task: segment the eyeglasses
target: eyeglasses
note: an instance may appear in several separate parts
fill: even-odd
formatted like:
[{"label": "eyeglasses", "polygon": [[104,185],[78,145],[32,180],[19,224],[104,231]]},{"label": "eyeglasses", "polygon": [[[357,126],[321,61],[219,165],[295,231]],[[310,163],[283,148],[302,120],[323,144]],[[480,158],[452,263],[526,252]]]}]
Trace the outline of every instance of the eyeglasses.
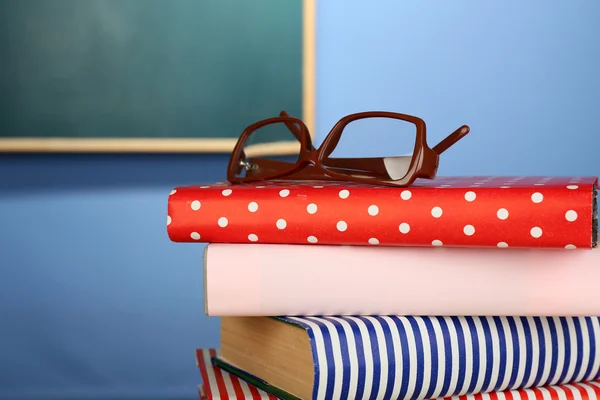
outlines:
[{"label": "eyeglasses", "polygon": [[[318,149],[314,147],[307,127],[299,118],[291,117],[283,110],[279,116],[255,122],[244,130],[233,150],[228,167],[227,180],[232,183],[252,182],[275,179],[298,180],[333,180],[401,187],[411,185],[417,178],[434,179],[437,173],[440,155],[467,134],[470,129],[465,124],[449,135],[433,148],[429,147],[426,140],[426,126],[424,121],[417,117],[399,113],[379,111],[355,113],[345,116],[336,123]],[[331,156],[343,135],[359,123],[381,121],[387,122],[396,122],[403,123],[411,129],[410,135],[406,137],[412,151],[407,155],[384,157],[349,158]],[[297,153],[292,161],[273,157],[252,156],[252,144],[257,142],[267,143],[284,138],[285,134],[297,142]],[[375,130],[365,129],[361,134],[374,141],[378,138]],[[398,131],[398,136],[404,132]]]}]

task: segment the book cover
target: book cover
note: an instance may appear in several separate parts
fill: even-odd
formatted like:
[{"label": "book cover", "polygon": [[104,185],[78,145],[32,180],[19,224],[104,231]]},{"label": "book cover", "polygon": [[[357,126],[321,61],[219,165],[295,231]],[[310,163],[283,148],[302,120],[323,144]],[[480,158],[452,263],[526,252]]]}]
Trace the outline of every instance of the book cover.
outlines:
[{"label": "book cover", "polygon": [[[201,372],[202,382],[199,388],[200,400],[252,400],[265,399],[274,400],[278,398],[248,382],[242,380],[213,364],[210,359],[219,356],[219,351],[215,349],[197,349],[196,354],[198,366]],[[459,395],[443,398],[443,400],[545,400],[549,399],[580,400],[595,400],[600,399],[600,380],[586,382],[521,389],[483,394]]]},{"label": "book cover", "polygon": [[246,399],[258,400],[262,399],[271,400],[276,400],[276,397],[237,377],[213,365],[211,359],[219,355],[218,349],[196,349],[196,364],[200,371],[203,384],[199,387],[200,397],[209,400]]},{"label": "book cover", "polygon": [[224,182],[213,184],[178,187],[168,196],[167,233],[173,242],[305,244],[312,245],[336,244],[340,245],[502,247],[541,247],[589,249],[597,246],[597,177],[477,177],[441,177],[434,180],[422,180],[407,188],[385,187],[343,182],[267,181],[254,184],[231,184]]},{"label": "book cover", "polygon": [[212,244],[205,245],[204,270],[205,314],[213,316],[334,315],[445,315],[600,316],[600,248],[585,251],[554,249],[422,248],[417,247],[311,246],[272,244]]},{"label": "book cover", "polygon": [[[600,379],[600,347],[597,340],[600,336],[600,317],[450,317],[348,316],[344,317],[277,317],[280,321],[295,324],[306,330],[310,341],[314,363],[313,398],[323,399],[344,398],[401,398],[424,399],[528,388],[540,386],[582,382]],[[228,360],[222,360],[221,367],[227,367]],[[228,372],[238,373],[233,369]]]}]

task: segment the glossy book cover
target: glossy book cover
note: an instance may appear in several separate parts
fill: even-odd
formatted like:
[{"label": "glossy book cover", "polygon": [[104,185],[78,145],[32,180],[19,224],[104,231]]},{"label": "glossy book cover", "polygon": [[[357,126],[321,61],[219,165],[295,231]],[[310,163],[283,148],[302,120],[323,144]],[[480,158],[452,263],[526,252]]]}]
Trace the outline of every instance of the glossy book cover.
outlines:
[{"label": "glossy book cover", "polygon": [[[212,360],[220,355],[219,349],[196,349],[196,356],[197,368],[199,368],[202,382],[198,387],[200,400],[268,400],[285,399],[286,397],[278,397],[258,387],[263,387],[269,383],[258,381],[255,385],[245,381],[213,364]],[[569,384],[558,384],[526,389],[517,389],[495,392],[472,394],[463,394],[439,398],[443,400],[556,400],[595,400],[600,399],[600,381],[594,379],[593,381]],[[381,397],[382,400],[395,400]]]},{"label": "glossy book cover", "polygon": [[515,316],[600,316],[600,249],[584,250],[505,248],[452,248],[349,246],[322,246],[271,244],[242,244],[210,243],[204,247],[204,296],[205,314],[213,316],[341,315],[420,315],[485,316],[490,315]]},{"label": "glossy book cover", "polygon": [[[277,317],[283,323],[291,323],[308,332],[314,365],[313,399],[351,399],[366,398],[395,399],[399,398],[426,399],[511,390],[592,381],[600,378],[600,329],[600,317],[449,317],[347,316],[341,317]],[[260,377],[251,376],[229,364],[227,360],[216,357],[211,361],[221,368],[252,384],[260,384]],[[282,398],[294,399],[295,396],[264,383],[263,390]]]},{"label": "glossy book cover", "polygon": [[174,188],[168,197],[167,228],[169,238],[175,242],[301,244],[315,245],[414,246],[565,248],[589,249],[597,246],[598,225],[596,199],[598,179],[594,177],[482,177],[440,177],[433,180],[421,180],[411,187],[388,187],[342,182],[298,181],[267,181],[249,184],[233,184],[223,182],[207,185],[193,185]]}]

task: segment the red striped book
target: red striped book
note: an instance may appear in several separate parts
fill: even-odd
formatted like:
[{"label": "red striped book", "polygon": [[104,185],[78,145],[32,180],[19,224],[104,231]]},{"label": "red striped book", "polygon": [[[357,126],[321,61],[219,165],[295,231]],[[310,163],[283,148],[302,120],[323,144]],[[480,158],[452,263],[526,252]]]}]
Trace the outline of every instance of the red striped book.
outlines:
[{"label": "red striped book", "polygon": [[250,184],[230,184],[226,182],[178,187],[168,197],[167,229],[170,239],[175,242],[301,244],[315,245],[416,246],[505,247],[510,241],[510,247],[541,248],[568,248],[589,249],[597,246],[598,239],[597,196],[598,179],[594,177],[441,177],[434,180],[423,180],[408,188],[385,187],[341,182],[295,181],[268,181]]},{"label": "red striped book", "polygon": [[[198,389],[201,400],[244,400],[248,399],[255,400],[262,399],[275,400],[279,398],[258,388],[251,384],[241,380],[212,364],[211,357],[218,355],[218,350],[214,349],[196,349],[197,363],[201,373],[202,383]],[[554,400],[562,399],[567,400],[600,400],[600,380],[574,384],[552,385],[527,389],[508,390],[500,392],[481,393],[469,395],[458,395],[444,398],[444,400]]]},{"label": "red striped book", "polygon": [[208,400],[245,399],[263,399],[276,400],[276,397],[242,380],[211,364],[211,358],[217,356],[219,352],[215,349],[196,349],[196,357],[197,367],[199,368],[202,380],[202,384],[199,388],[201,399],[203,396]]}]

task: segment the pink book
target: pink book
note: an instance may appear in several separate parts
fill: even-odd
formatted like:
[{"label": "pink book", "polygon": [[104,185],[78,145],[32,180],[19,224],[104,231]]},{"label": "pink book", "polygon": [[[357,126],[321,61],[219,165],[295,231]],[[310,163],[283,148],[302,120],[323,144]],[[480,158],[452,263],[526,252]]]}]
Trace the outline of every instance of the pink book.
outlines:
[{"label": "pink book", "polygon": [[205,247],[205,313],[212,316],[340,315],[379,315],[524,316],[600,316],[600,249],[584,251],[555,249],[502,249],[394,247],[281,245],[275,244],[211,244]]}]

